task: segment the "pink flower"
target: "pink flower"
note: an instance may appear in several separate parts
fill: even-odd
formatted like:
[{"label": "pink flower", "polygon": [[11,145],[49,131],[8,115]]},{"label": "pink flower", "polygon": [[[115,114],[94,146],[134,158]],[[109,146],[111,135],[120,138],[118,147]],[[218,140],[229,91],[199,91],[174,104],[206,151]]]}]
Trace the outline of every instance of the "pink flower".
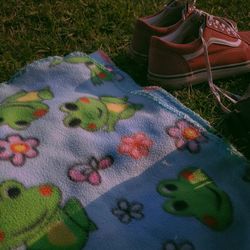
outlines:
[{"label": "pink flower", "polygon": [[141,132],[134,134],[131,136],[125,136],[121,138],[121,142],[119,146],[118,147],[118,152],[121,154],[127,155],[137,160],[143,157],[147,157],[149,153],[149,151],[153,144],[153,142],[145,133]]},{"label": "pink flower", "polygon": [[208,140],[203,134],[201,130],[189,122],[183,119],[177,121],[174,127],[167,128],[166,131],[167,132],[169,136],[173,137],[175,140],[175,144],[178,149],[182,149],[186,148],[192,153],[198,153],[200,150],[200,143],[207,142]]},{"label": "pink flower", "polygon": [[35,158],[38,154],[38,150],[37,152],[36,148],[39,144],[39,140],[35,138],[30,138],[24,139],[19,135],[15,134],[17,135],[13,135],[7,136],[5,140],[0,140],[0,160],[9,160],[13,165],[18,167],[23,166],[26,160],[26,158]]}]

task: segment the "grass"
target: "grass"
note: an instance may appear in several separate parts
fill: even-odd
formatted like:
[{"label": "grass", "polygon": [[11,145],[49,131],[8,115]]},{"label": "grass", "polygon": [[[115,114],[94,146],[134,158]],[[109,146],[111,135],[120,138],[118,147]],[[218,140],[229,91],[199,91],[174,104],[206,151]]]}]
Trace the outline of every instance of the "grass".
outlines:
[{"label": "grass", "polygon": [[[133,63],[127,54],[134,27],[134,23],[137,17],[152,14],[161,9],[165,2],[160,0],[70,0],[53,1],[45,0],[41,1],[35,0],[3,0],[0,15],[1,20],[0,27],[0,82],[8,80],[18,69],[35,60],[53,55],[64,55],[74,51],[82,51],[90,53],[98,49],[102,49],[108,53],[119,67],[128,72],[140,85],[148,85],[146,77],[147,68]],[[223,115],[213,98],[208,87],[205,83],[202,85],[178,91],[170,92],[187,106],[209,121],[216,129],[221,130],[220,125]],[[225,16],[236,21],[240,30],[250,30],[250,8],[247,0],[211,0],[209,1],[201,0],[197,2],[197,7],[215,15]],[[216,81],[221,87],[237,93],[242,94],[249,83],[250,73],[239,77]],[[236,143],[238,149],[250,157],[249,146],[244,142],[235,138],[231,138],[233,143]]]}]

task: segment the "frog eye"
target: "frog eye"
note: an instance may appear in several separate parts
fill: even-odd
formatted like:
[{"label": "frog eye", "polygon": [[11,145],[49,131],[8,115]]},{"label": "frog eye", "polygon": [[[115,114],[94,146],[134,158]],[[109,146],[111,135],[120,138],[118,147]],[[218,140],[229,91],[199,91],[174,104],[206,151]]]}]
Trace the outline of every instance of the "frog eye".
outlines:
[{"label": "frog eye", "polygon": [[19,120],[15,122],[16,125],[21,126],[26,126],[30,123],[28,122],[23,120]]},{"label": "frog eye", "polygon": [[178,200],[180,201],[175,201],[173,204],[173,209],[174,207],[175,211],[182,211],[187,209],[188,208],[188,204],[184,201],[182,200]]},{"label": "frog eye", "polygon": [[175,184],[175,181],[162,181],[158,187],[158,191],[161,195],[166,196],[166,197],[175,195],[176,192],[178,192],[179,188],[176,182]]},{"label": "frog eye", "polygon": [[0,186],[0,199],[15,199],[19,197],[22,193],[25,188],[24,187],[22,184],[14,180],[8,180],[10,181],[3,182]]},{"label": "frog eye", "polygon": [[74,111],[78,110],[78,106],[76,104],[72,103],[65,103],[64,107],[68,110],[73,111]]},{"label": "frog eye", "polygon": [[16,199],[19,195],[20,197],[21,192],[20,188],[15,186],[11,187],[6,190],[6,194],[9,198],[14,199]]},{"label": "frog eye", "polygon": [[68,122],[68,126],[71,127],[76,127],[80,125],[81,124],[81,120],[78,118],[74,118],[72,119]]},{"label": "frog eye", "polygon": [[170,193],[177,190],[178,188],[175,184],[169,183],[167,184],[166,184],[162,187],[162,191],[166,193]]}]

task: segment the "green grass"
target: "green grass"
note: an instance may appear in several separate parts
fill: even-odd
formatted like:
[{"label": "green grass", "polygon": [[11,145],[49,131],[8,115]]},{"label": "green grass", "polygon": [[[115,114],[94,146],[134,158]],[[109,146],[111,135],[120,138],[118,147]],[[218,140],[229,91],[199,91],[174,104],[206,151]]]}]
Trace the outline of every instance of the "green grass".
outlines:
[{"label": "green grass", "polygon": [[[1,20],[0,27],[0,82],[8,80],[18,69],[35,60],[53,55],[64,55],[74,51],[81,51],[90,53],[98,49],[102,49],[108,53],[120,68],[128,72],[140,85],[148,85],[146,77],[147,68],[134,63],[127,54],[133,31],[136,18],[142,16],[155,13],[165,4],[165,1],[155,0],[65,0],[58,1],[18,0],[2,0],[0,16]],[[213,126],[219,130],[223,115],[209,90],[208,85],[205,83],[202,85],[178,91],[170,92],[187,106],[209,121]],[[242,0],[197,0],[197,7],[215,15],[225,16],[236,21],[240,30],[250,30],[250,9],[248,1]],[[236,78],[232,78],[215,82],[224,88],[242,95],[249,82],[250,73]],[[236,143],[239,150],[247,154],[249,150],[247,145],[242,140],[232,139],[232,142]]]}]

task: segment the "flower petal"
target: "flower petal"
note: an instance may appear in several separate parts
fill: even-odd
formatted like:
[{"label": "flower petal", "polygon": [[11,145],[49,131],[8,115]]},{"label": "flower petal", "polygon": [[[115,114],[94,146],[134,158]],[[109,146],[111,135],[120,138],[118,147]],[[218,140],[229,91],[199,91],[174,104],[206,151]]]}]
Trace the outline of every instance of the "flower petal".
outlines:
[{"label": "flower petal", "polygon": [[125,215],[126,212],[120,209],[116,208],[112,209],[113,216],[114,215],[118,217],[123,217],[121,216]]},{"label": "flower petal", "polygon": [[137,160],[138,159],[142,157],[143,156],[138,148],[137,149],[136,147],[132,149],[130,153],[129,151],[129,155],[133,158]]},{"label": "flower petal", "polygon": [[9,144],[9,143],[4,140],[0,140],[0,147],[3,148],[7,148]]},{"label": "flower petal", "polygon": [[18,135],[10,135],[12,136],[8,136],[7,139],[11,144],[14,143],[21,143],[22,142],[23,143],[24,142],[20,136]]},{"label": "flower petal", "polygon": [[121,140],[122,144],[129,144],[129,145],[134,143],[134,139],[130,137],[122,137]]},{"label": "flower petal", "polygon": [[143,213],[139,212],[130,212],[130,215],[132,218],[140,220],[141,219],[144,217]]},{"label": "flower petal", "polygon": [[198,138],[195,139],[196,141],[201,143],[206,142],[208,142],[208,138],[205,136],[201,134]]},{"label": "flower petal", "polygon": [[25,156],[27,156],[29,158],[33,158],[37,156],[38,155],[38,151],[34,149],[30,148],[25,154]]},{"label": "flower petal", "polygon": [[179,149],[184,149],[186,146],[187,142],[183,139],[177,139],[175,142],[176,147]]},{"label": "flower petal", "polygon": [[192,153],[197,153],[201,150],[200,149],[199,143],[194,140],[190,141],[188,141],[187,146],[188,150]]},{"label": "flower petal", "polygon": [[177,120],[176,125],[181,131],[188,127],[193,127],[193,125],[189,122],[183,119],[178,121]]},{"label": "flower petal", "polygon": [[134,136],[133,136],[135,140],[140,142],[141,141],[145,139],[149,139],[148,138],[145,133],[141,132],[137,132],[139,133],[134,134]]},{"label": "flower petal", "polygon": [[168,136],[169,135],[172,137],[177,138],[181,138],[182,137],[181,130],[179,128],[173,127],[169,127],[171,128],[167,129]]},{"label": "flower petal", "polygon": [[121,144],[120,146],[119,144],[118,151],[120,154],[127,154],[131,151],[132,147],[128,145],[124,144]]},{"label": "flower petal", "polygon": [[29,138],[25,140],[25,144],[26,142],[29,146],[33,147],[37,147],[39,144],[40,143],[38,139],[34,138]]},{"label": "flower petal", "polygon": [[0,147],[0,160],[5,160],[9,159],[12,155],[12,152],[6,148],[2,147]]},{"label": "flower petal", "polygon": [[142,211],[143,207],[143,204],[139,203],[131,203],[131,207],[130,210],[131,212],[135,212]]},{"label": "flower petal", "polygon": [[121,200],[119,200],[117,204],[118,204],[118,207],[122,210],[128,210],[129,206],[130,206],[127,200],[123,199]]},{"label": "flower petal", "polygon": [[19,153],[15,153],[12,158],[11,161],[14,166],[23,166],[25,161],[25,156],[23,154]]},{"label": "flower petal", "polygon": [[124,214],[124,215],[120,217],[120,221],[123,223],[126,223],[127,224],[131,222],[131,219],[129,215],[128,214]]}]

